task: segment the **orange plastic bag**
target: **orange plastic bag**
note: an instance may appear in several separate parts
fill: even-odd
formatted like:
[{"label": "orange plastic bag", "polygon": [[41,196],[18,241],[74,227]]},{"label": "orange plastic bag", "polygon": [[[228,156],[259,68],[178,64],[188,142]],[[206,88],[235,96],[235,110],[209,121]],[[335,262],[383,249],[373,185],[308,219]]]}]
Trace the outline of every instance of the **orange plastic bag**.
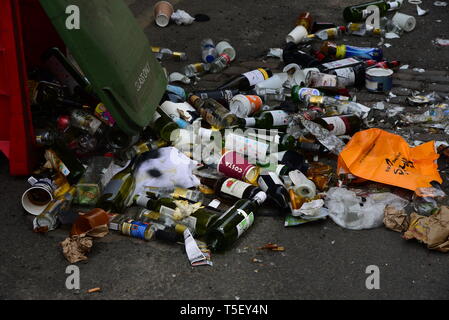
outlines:
[{"label": "orange plastic bag", "polygon": [[405,140],[400,136],[375,128],[356,133],[340,154],[338,160],[337,174],[349,173],[357,177],[368,180],[400,187],[414,191],[418,188],[423,187],[430,187],[430,181],[436,181],[442,184],[442,180],[438,172],[438,167],[436,161],[439,157],[435,149],[434,140],[416,147],[410,148]]}]

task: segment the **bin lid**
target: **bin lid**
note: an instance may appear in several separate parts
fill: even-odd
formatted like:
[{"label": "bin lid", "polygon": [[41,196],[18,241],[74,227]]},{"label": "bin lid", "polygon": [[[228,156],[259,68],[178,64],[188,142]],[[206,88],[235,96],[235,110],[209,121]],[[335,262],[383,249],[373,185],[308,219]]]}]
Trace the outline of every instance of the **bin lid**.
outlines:
[{"label": "bin lid", "polygon": [[[82,70],[91,83],[94,90],[115,119],[119,128],[129,135],[134,135],[140,131],[149,124],[167,86],[167,78],[162,67],[153,54],[148,40],[132,13],[123,0],[39,0],[42,6],[66,45]],[[79,9],[79,29],[68,29],[66,23],[75,21],[71,6],[76,6],[75,9]]]}]

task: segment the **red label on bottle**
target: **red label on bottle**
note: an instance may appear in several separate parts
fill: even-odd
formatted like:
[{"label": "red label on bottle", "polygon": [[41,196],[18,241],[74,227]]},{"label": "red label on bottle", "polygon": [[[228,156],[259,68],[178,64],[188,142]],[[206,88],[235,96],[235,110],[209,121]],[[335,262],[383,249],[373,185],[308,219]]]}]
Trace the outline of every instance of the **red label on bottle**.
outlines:
[{"label": "red label on bottle", "polygon": [[255,167],[255,166],[251,164],[241,155],[234,151],[231,151],[224,154],[220,160],[216,170],[228,177],[235,178],[243,181],[245,177],[249,170]]}]

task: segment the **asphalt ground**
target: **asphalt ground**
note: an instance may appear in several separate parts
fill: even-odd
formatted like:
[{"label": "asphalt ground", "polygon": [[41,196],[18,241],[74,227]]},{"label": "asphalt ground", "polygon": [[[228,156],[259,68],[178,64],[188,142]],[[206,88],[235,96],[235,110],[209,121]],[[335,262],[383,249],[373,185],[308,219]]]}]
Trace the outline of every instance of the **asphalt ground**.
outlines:
[{"label": "asphalt ground", "polygon": [[[370,230],[354,231],[343,229],[329,219],[293,228],[285,228],[281,217],[259,216],[251,228],[229,252],[212,256],[213,267],[191,268],[182,246],[155,242],[146,242],[113,234],[95,241],[87,263],[79,263],[81,279],[81,290],[69,290],[65,288],[67,263],[58,244],[68,236],[68,226],[45,235],[32,233],[31,217],[24,213],[20,204],[20,198],[27,185],[25,177],[9,177],[7,159],[0,155],[0,213],[2,220],[0,227],[0,299],[183,299],[191,300],[204,299],[256,300],[271,299],[449,299],[449,274],[447,254],[431,251],[418,242],[401,240],[401,235],[382,227]],[[199,60],[199,45],[202,38],[229,39],[238,51],[238,58],[247,61],[260,58],[272,47],[281,47],[299,12],[309,10],[318,20],[342,23],[341,11],[350,1],[211,1],[177,1],[175,8],[183,9],[193,15],[201,13],[210,15],[211,21],[187,26],[170,25],[166,28],[156,27],[152,20],[151,8],[156,1],[128,0],[130,7],[148,36],[151,44],[187,52],[190,63]],[[414,31],[398,39],[387,40],[392,46],[384,49],[387,59],[398,59],[412,67],[436,70],[448,70],[449,48],[438,49],[432,43],[432,38],[449,38],[449,7],[434,7],[432,1],[423,1],[422,8],[431,10],[426,16],[417,17],[418,25]],[[380,269],[380,290],[368,290],[365,283],[368,276],[366,270],[372,264]],[[369,46],[378,44],[378,39],[350,37],[348,44]],[[285,246],[285,252],[262,251],[258,248],[270,242]],[[167,62],[163,64],[170,71],[179,71],[183,63]],[[415,6],[407,3],[401,12],[415,14]],[[101,293],[87,294],[87,289],[101,287]]]}]

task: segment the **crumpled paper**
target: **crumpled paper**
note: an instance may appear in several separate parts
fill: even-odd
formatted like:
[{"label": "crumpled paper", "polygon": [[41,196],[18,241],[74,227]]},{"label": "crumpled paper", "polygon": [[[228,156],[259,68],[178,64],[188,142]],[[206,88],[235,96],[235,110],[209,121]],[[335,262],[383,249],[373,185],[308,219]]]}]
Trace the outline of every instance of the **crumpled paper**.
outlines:
[{"label": "crumpled paper", "polygon": [[387,205],[384,211],[384,217],[383,221],[385,226],[389,229],[398,232],[404,232],[408,229],[410,222],[410,216],[402,209],[398,209],[392,206]]},{"label": "crumpled paper", "polygon": [[87,254],[90,252],[93,245],[93,238],[101,238],[105,236],[109,233],[109,229],[107,225],[102,225],[93,229],[86,233],[69,237],[64,240],[60,244],[63,250],[63,253],[65,257],[71,264],[87,260]]},{"label": "crumpled paper", "polygon": [[407,240],[414,239],[427,244],[428,249],[435,250],[446,253],[449,252],[449,207],[443,206],[440,211],[428,217],[426,216],[422,216],[416,213],[412,213],[410,217],[410,225],[407,231],[404,233],[403,238]]}]

